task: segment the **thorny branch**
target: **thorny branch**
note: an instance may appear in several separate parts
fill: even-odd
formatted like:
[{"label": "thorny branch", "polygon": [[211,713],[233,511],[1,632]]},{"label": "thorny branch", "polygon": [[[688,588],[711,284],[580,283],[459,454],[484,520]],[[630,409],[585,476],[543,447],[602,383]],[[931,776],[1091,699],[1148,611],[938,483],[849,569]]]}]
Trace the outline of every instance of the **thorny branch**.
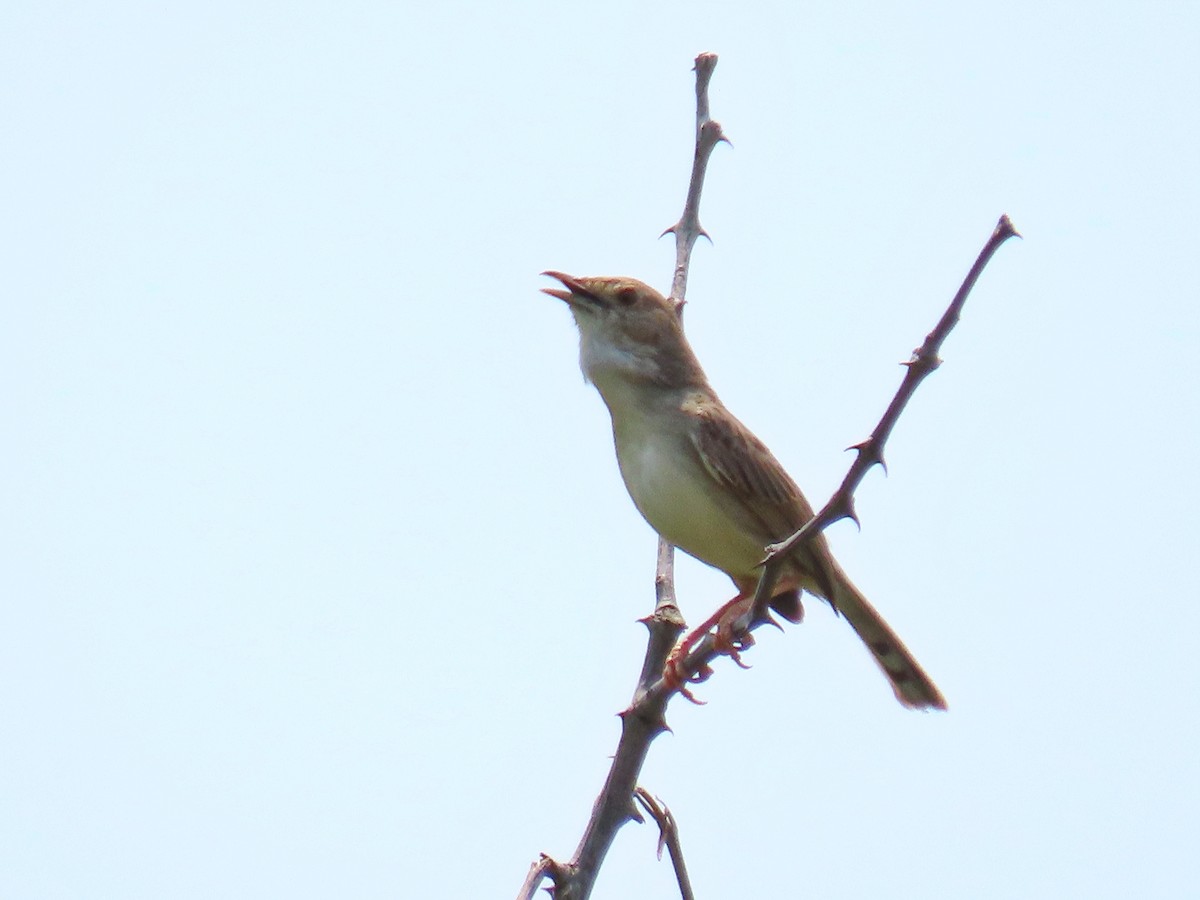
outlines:
[{"label": "thorny branch", "polygon": [[[718,58],[715,53],[702,53],[695,59],[696,85],[696,121],[693,165],[685,205],[680,219],[662,233],[675,235],[676,258],[670,296],[681,316],[684,305],[692,250],[699,236],[708,236],[699,221],[699,206],[709,159],[716,146],[723,141],[729,143],[719,123],[710,117],[708,89]],[[656,571],[656,606],[654,615],[646,622],[653,632],[656,621],[675,630],[673,637],[677,638],[684,628],[684,621],[677,608],[674,586],[674,548],[666,541],[659,538]],[[649,686],[653,680],[638,682],[643,686]]]},{"label": "thorny branch", "polygon": [[695,151],[689,188],[682,216],[678,222],[665,230],[662,234],[673,233],[676,239],[676,260],[670,296],[680,308],[684,304],[692,249],[699,236],[708,236],[699,221],[700,200],[709,159],[716,145],[723,141],[729,143],[719,123],[709,116],[708,86],[719,58],[714,53],[701,53],[695,60],[697,108],[696,117]]},{"label": "thorny branch", "polygon": [[635,798],[655,820],[659,827],[658,857],[661,861],[664,846],[670,854],[682,900],[694,900],[695,896],[682,852],[682,846],[677,825],[672,813],[665,803],[653,796],[644,788],[638,787],[635,792]]},{"label": "thorny branch", "polygon": [[1008,216],[1003,214],[949,306],[935,327],[905,365],[906,372],[899,389],[870,436],[850,448],[859,452],[840,486],[823,509],[810,522],[784,541],[768,546],[762,574],[755,593],[754,613],[765,614],[772,590],[784,564],[809,537],[842,518],[849,518],[858,523],[854,502],[854,493],[868,470],[877,464],[885,467],[884,447],[897,421],[919,384],[941,364],[939,353],[943,342],[958,322],[967,298],[985,267],[999,247],[1009,238],[1019,235]]},{"label": "thorny branch", "polygon": [[[842,518],[857,520],[854,508],[854,493],[867,471],[876,464],[884,465],[884,446],[904,408],[920,383],[941,364],[939,353],[942,344],[957,322],[968,295],[992,256],[1007,239],[1019,235],[1008,216],[1003,214],[950,304],[935,327],[905,365],[906,373],[895,395],[869,438],[850,448],[859,452],[838,489],[817,515],[794,534],[783,541],[764,548],[765,557],[752,608],[733,626],[735,631],[749,631],[771,621],[768,608],[773,589],[788,558],[810,538]],[[711,672],[710,664],[722,654],[715,649],[713,636],[709,635],[696,644],[681,666],[684,672],[703,681]],[[649,690],[647,699],[661,692],[670,693],[670,688],[660,681]]]},{"label": "thorny branch", "polygon": [[[651,742],[666,729],[665,709],[671,695],[663,691],[649,701],[649,688],[661,679],[666,659],[686,626],[675,602],[672,545],[660,539],[656,567],[656,603],[654,613],[642,620],[649,629],[649,642],[631,707],[622,713],[622,734],[608,775],[595,804],[583,836],[570,862],[561,865],[545,857],[533,864],[517,900],[529,899],[544,878],[553,880],[555,900],[585,900],[590,895],[599,870],[617,832],[626,822],[640,818],[633,801],[635,786]],[[709,116],[708,86],[719,57],[714,53],[701,53],[695,61],[697,109],[696,116],[696,139],[693,166],[683,213],[679,221],[664,232],[676,235],[676,258],[671,294],[682,314],[692,249],[699,236],[705,233],[699,222],[699,204],[709,157],[717,144],[726,139],[719,124]]]}]

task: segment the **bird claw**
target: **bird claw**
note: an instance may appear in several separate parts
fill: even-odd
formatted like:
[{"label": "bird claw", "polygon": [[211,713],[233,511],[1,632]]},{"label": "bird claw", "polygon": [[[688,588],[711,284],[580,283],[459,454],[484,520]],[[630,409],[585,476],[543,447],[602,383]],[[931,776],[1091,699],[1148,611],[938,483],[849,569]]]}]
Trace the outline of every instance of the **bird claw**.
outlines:
[{"label": "bird claw", "polygon": [[[698,705],[705,705],[704,701],[698,700],[689,688],[688,684],[699,684],[708,680],[713,674],[712,668],[706,662],[690,677],[684,670],[683,665],[688,653],[694,645],[709,632],[698,629],[683,640],[669,654],[664,666],[663,679],[668,689],[677,691],[689,701]],[[716,623],[716,630],[713,636],[713,648],[717,653],[729,656],[738,667],[748,669],[753,667],[742,659],[742,653],[754,646],[756,640],[748,630],[737,636],[726,621],[721,620]]]},{"label": "bird claw", "polygon": [[729,656],[737,666],[745,670],[753,667],[742,660],[741,653],[747,650],[755,644],[755,638],[748,632],[736,637],[730,632],[726,631],[722,626],[718,626],[714,639],[714,649],[721,653]]},{"label": "bird claw", "polygon": [[682,664],[686,655],[686,648],[681,643],[671,652],[664,666],[663,679],[669,690],[676,690],[686,699],[696,705],[706,705],[706,701],[699,700],[689,688],[687,684],[700,684],[709,679],[713,673],[712,668],[705,663],[693,674],[689,678],[683,671]]}]

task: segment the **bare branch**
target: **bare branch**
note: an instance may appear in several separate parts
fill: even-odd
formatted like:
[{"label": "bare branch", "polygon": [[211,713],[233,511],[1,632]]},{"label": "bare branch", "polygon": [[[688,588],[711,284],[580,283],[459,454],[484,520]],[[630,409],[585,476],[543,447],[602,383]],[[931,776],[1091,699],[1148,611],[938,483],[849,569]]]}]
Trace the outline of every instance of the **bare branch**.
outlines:
[{"label": "bare branch", "polygon": [[767,547],[763,574],[756,589],[754,609],[760,615],[766,610],[772,589],[786,561],[809,537],[841,518],[854,517],[853,495],[868,470],[876,464],[883,464],[885,444],[901,414],[920,383],[940,365],[939,351],[944,341],[958,321],[965,302],[983,270],[997,250],[1006,240],[1018,234],[1007,215],[1002,215],[995,228],[941,319],[906,364],[907,369],[900,387],[869,438],[851,448],[858,451],[856,458],[840,486],[820,513],[795,534],[783,541]]},{"label": "bare branch", "polygon": [[[618,830],[637,815],[632,798],[637,779],[653,739],[666,730],[664,714],[668,697],[664,696],[651,702],[643,700],[621,713],[622,734],[607,777],[595,804],[584,834],[571,862],[561,867],[555,881],[555,900],[585,900],[590,894],[602,863]],[[645,692],[638,691],[645,698]]]},{"label": "bare branch", "polygon": [[674,233],[676,240],[676,262],[670,295],[681,309],[685,298],[692,248],[699,236],[709,237],[700,224],[699,215],[700,200],[709,159],[715,146],[722,141],[729,143],[717,121],[711,119],[709,111],[708,86],[719,58],[714,53],[700,53],[695,62],[697,103],[695,149],[692,172],[685,206],[680,220],[662,233]]},{"label": "bare branch", "polygon": [[538,860],[532,864],[526,878],[519,891],[516,900],[532,900],[542,881],[548,878],[555,879],[555,873],[558,864],[545,854],[541,854]]},{"label": "bare branch", "polygon": [[[869,438],[853,447],[858,453],[842,483],[819,513],[799,530],[785,540],[765,548],[763,571],[757,586],[753,606],[742,619],[732,624],[735,630],[745,632],[745,640],[754,643],[749,631],[763,624],[774,623],[769,614],[768,606],[775,585],[788,558],[811,537],[842,518],[856,519],[853,495],[868,470],[875,464],[883,464],[885,444],[900,415],[921,381],[940,365],[939,352],[942,344],[957,322],[968,295],[991,258],[1005,241],[1018,234],[1007,215],[1003,215],[950,304],[935,327],[905,365],[906,373],[898,390]],[[711,671],[710,664],[721,654],[715,650],[713,636],[709,635],[698,642],[681,665],[682,671],[702,681]],[[647,702],[654,702],[660,692],[669,694],[673,690],[660,680],[647,691]]]},{"label": "bare branch", "polygon": [[[684,306],[692,251],[698,236],[707,234],[700,224],[699,213],[700,202],[709,159],[716,145],[722,141],[728,142],[719,123],[711,119],[708,88],[718,60],[717,54],[706,52],[697,56],[694,66],[696,77],[696,121],[693,165],[685,205],[680,219],[662,233],[675,235],[676,257],[670,297],[675,301],[677,310],[681,315]],[[667,606],[677,609],[674,581],[674,548],[660,537],[658,548],[656,575],[656,616]],[[678,616],[679,624],[683,625],[682,617]]]},{"label": "bare branch", "polygon": [[[638,815],[633,799],[636,782],[652,741],[667,728],[664,711],[671,695],[660,691],[651,698],[649,689],[661,680],[666,659],[686,626],[677,606],[674,585],[674,551],[670,544],[660,539],[656,567],[656,603],[654,613],[643,620],[650,632],[642,669],[631,706],[622,714],[622,733],[612,764],[580,843],[569,864],[550,864],[539,877],[551,877],[555,886],[555,900],[585,900],[590,895],[599,869],[619,828]],[[676,260],[671,295],[680,314],[684,304],[692,248],[703,231],[699,222],[699,204],[708,160],[715,146],[725,139],[719,124],[709,117],[708,86],[717,62],[717,55],[703,52],[695,60],[697,105],[696,146],[687,199],[681,219],[665,231],[676,234]]]},{"label": "bare branch", "polygon": [[658,847],[658,859],[662,859],[662,851],[665,846],[670,854],[680,891],[682,900],[694,900],[695,896],[683,856],[681,842],[676,822],[669,808],[657,798],[653,797],[646,789],[639,786],[635,792],[635,797],[655,820],[659,827],[660,833]]}]

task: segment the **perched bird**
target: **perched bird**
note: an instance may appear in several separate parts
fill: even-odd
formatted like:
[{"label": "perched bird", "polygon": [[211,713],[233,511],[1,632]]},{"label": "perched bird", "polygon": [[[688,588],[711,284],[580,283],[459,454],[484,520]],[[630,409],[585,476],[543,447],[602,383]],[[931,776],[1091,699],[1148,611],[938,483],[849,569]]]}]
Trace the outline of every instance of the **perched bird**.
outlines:
[{"label": "perched bird", "polygon": [[[717,637],[729,645],[733,636],[721,627],[752,601],[766,545],[790,536],[815,515],[801,491],[764,444],[726,408],[715,393],[686,338],[674,302],[642,282],[628,277],[577,277],[548,270],[566,289],[546,288],[543,292],[567,302],[580,333],[580,365],[586,379],[596,387],[610,412],[619,470],[635,506],[662,538],[692,556],[728,574],[739,591],[718,626]],[[899,702],[908,707],[945,709],[943,696],[904,644],[838,565],[821,533],[793,558],[776,587],[770,606],[791,622],[801,619],[800,592],[806,591],[829,602],[850,623],[889,680]]]}]

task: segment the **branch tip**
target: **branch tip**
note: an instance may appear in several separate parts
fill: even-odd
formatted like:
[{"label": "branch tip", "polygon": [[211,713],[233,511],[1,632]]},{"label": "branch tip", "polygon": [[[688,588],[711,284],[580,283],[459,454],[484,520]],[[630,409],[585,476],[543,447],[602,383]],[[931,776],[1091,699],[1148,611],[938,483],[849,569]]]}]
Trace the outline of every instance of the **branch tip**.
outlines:
[{"label": "branch tip", "polygon": [[653,796],[644,788],[640,786],[635,789],[635,798],[655,820],[660,828],[656,851],[657,858],[661,860],[664,847],[669,851],[680,891],[681,900],[696,900],[683,856],[681,840],[677,823],[669,807],[659,798]]}]

